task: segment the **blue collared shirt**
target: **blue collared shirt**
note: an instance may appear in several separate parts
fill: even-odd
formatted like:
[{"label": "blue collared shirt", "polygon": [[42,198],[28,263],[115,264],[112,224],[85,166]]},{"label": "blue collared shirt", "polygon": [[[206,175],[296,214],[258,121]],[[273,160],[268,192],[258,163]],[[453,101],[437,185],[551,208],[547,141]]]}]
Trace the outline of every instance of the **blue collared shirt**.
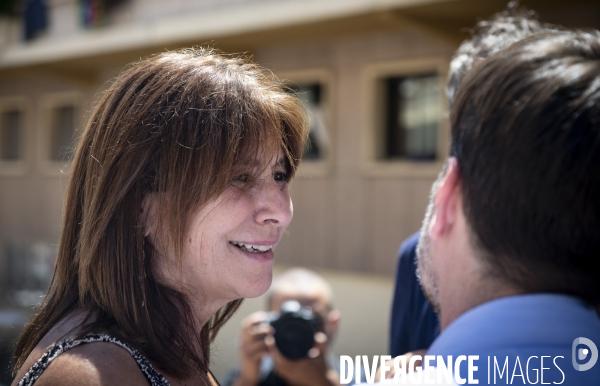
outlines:
[{"label": "blue collared shirt", "polygon": [[[593,354],[588,347],[577,345],[573,348],[574,340],[581,337],[591,340],[597,351],[600,346],[600,318],[595,310],[577,298],[562,295],[548,294],[531,294],[501,298],[485,303],[466,312],[451,323],[434,342],[426,355],[441,355],[446,359],[451,354],[455,360],[460,355],[478,355],[479,359],[475,362],[478,368],[474,373],[480,384],[510,384],[514,385],[545,384],[561,384],[565,386],[577,386],[600,385],[600,360],[588,371],[576,371],[573,362],[573,354],[577,357],[587,352],[582,360],[576,358],[575,363],[580,364],[588,363]],[[467,371],[467,361],[461,363],[461,376],[466,379]]]}]

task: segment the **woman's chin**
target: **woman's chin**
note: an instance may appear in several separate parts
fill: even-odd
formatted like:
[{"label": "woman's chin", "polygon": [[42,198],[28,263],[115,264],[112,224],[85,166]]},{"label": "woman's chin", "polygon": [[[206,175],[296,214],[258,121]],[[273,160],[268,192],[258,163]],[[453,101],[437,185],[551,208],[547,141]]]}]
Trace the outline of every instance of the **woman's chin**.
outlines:
[{"label": "woman's chin", "polygon": [[244,290],[243,298],[253,298],[258,297],[262,295],[270,288],[272,280],[272,266],[268,271],[266,270],[255,277],[256,280],[253,280]]}]

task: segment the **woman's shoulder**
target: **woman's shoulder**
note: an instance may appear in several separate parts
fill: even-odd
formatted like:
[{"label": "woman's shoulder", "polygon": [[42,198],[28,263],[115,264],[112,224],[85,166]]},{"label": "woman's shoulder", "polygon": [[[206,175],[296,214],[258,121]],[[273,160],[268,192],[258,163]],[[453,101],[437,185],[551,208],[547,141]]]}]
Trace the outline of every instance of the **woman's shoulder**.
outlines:
[{"label": "woman's shoulder", "polygon": [[[129,352],[114,343],[99,341],[95,341],[73,347],[55,357],[48,366],[39,373],[39,377],[35,383],[36,386],[55,385],[112,385],[116,384],[139,385],[148,385],[148,381]],[[36,347],[29,356],[17,376],[13,385],[17,385],[20,380],[38,363],[39,359],[57,346],[47,347]]]},{"label": "woman's shoulder", "polygon": [[75,313],[64,319],[56,325],[42,338],[29,355],[19,370],[13,384],[15,386],[22,380],[24,385],[31,385],[34,381],[36,386],[53,385],[110,385],[115,384],[148,385],[148,380],[139,368],[143,366],[135,361],[145,362],[144,358],[127,345],[107,335],[91,335],[78,339],[73,339],[68,337],[77,336],[84,317],[82,313]]}]

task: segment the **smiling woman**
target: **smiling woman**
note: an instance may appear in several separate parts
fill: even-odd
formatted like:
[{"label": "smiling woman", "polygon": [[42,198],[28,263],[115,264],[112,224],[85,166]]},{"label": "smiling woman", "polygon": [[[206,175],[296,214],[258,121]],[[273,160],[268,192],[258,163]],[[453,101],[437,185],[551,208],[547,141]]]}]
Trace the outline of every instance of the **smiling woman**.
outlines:
[{"label": "smiling woman", "polygon": [[60,385],[83,384],[211,384],[215,382],[209,371],[209,343],[245,297],[259,296],[270,286],[274,248],[292,218],[292,206],[287,187],[297,168],[307,135],[307,120],[301,103],[283,88],[272,75],[243,58],[225,56],[210,50],[194,49],[157,55],[127,67],[97,103],[75,154],[65,204],[63,229],[54,277],[42,306],[23,332],[15,351],[16,384]]}]

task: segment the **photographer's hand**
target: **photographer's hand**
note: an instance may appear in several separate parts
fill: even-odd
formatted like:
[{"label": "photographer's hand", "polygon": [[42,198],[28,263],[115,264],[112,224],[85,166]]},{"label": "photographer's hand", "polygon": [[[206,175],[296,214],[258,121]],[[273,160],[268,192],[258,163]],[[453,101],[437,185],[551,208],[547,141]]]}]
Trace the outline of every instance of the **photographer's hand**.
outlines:
[{"label": "photographer's hand", "polygon": [[260,379],[260,365],[262,357],[270,352],[265,342],[265,337],[272,333],[272,327],[266,321],[268,315],[264,312],[255,312],[247,317],[242,321],[241,342],[239,351],[240,357],[241,371],[238,378],[234,384],[236,386],[258,386]]},{"label": "photographer's hand", "polygon": [[[389,367],[389,371],[385,371],[385,377],[382,377],[382,365],[380,365],[377,371],[375,380],[382,383],[386,379],[393,379],[396,374],[394,363],[395,358],[390,359],[384,363]],[[423,349],[421,350],[416,350],[399,356],[401,357],[405,357],[404,363],[409,364],[412,357],[416,355],[423,357],[427,350]],[[415,371],[415,367],[421,365],[422,361],[419,360],[414,362],[412,367],[406,366],[406,368],[401,368],[402,371],[406,373]]]},{"label": "photographer's hand", "polygon": [[273,336],[268,336],[266,340],[266,344],[273,359],[275,367],[275,372],[291,386],[330,386],[334,385],[339,386],[339,374],[333,369],[329,368],[326,361],[327,343],[327,336],[321,332],[315,333],[315,345],[309,352],[309,357],[297,360],[291,360],[285,357],[277,350]]}]

